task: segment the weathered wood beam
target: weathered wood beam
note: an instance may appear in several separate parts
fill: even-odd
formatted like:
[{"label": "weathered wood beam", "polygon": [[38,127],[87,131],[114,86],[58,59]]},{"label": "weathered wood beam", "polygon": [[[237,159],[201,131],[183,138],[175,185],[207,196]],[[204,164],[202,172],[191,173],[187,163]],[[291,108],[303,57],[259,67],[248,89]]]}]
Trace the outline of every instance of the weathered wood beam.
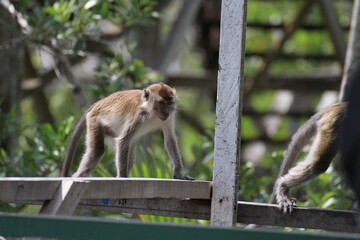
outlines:
[{"label": "weathered wood beam", "polygon": [[[285,25],[284,23],[277,23],[279,24],[273,23],[253,22],[248,22],[247,26],[249,27],[256,28],[260,28],[266,30],[280,29],[284,29]],[[325,30],[325,26],[321,24],[308,24],[304,23],[299,25],[298,29],[303,29],[307,31],[321,31]],[[341,28],[345,31],[350,29],[350,26],[346,25],[342,25]]]},{"label": "weathered wood beam", "polygon": [[223,0],[221,7],[220,41],[219,56],[219,65],[217,89],[216,118],[214,153],[213,186],[213,191],[211,209],[211,224],[214,226],[234,226],[236,222],[238,182],[239,178],[240,152],[240,139],[242,106],[244,82],[244,71],[245,37],[246,30],[247,0]]},{"label": "weathered wood beam", "polygon": [[23,200],[49,200],[54,198],[57,188],[63,180],[85,180],[89,182],[87,190],[82,195],[82,199],[94,199],[113,198],[117,199],[124,198],[175,198],[184,199],[188,198],[199,199],[210,199],[211,195],[211,182],[201,181],[188,181],[169,179],[130,178],[0,178],[0,201],[5,201],[9,202]]},{"label": "weathered wood beam", "polygon": [[341,82],[341,75],[330,75],[328,76],[271,76],[267,77],[258,83],[256,90],[284,89],[298,91],[307,91],[305,92],[313,91],[338,90],[340,86]]},{"label": "weathered wood beam", "polygon": [[34,178],[27,180],[23,178],[0,178],[0,201],[8,202],[12,202],[20,200],[48,200],[52,199],[56,191],[59,186],[61,181],[57,180],[47,179],[47,181],[44,181],[44,178]]},{"label": "weathered wood beam", "polygon": [[248,115],[256,117],[262,117],[275,115],[274,116],[288,117],[295,118],[310,117],[316,113],[316,111],[307,110],[305,111],[295,110],[291,110],[291,109],[287,112],[280,111],[275,109],[276,110],[271,109],[268,111],[264,112],[260,112],[256,111],[253,109],[247,109],[246,105],[245,107],[244,105],[244,109],[243,113],[244,115]]},{"label": "weathered wood beam", "polygon": [[[283,22],[277,23],[265,22],[253,21],[249,21],[251,22],[247,22],[247,28],[257,28],[263,30],[268,30],[270,31],[275,30],[279,30],[284,29],[287,25],[287,24]],[[310,31],[324,31],[326,30],[326,26],[324,24],[312,23],[301,23],[298,28],[303,30]],[[213,17],[208,19],[204,20],[205,23],[209,25],[219,26],[219,22],[220,22],[218,18]],[[340,26],[343,31],[347,31],[350,29],[350,25],[346,25],[342,24]],[[352,1],[354,0],[350,0],[348,1]]]},{"label": "weathered wood beam", "polygon": [[53,199],[45,201],[40,211],[40,214],[55,215],[72,215],[81,199],[84,193],[89,185],[87,181],[83,180],[62,180],[61,183],[56,192]]},{"label": "weathered wood beam", "polygon": [[210,208],[211,200],[191,199],[122,199],[118,200],[109,200],[104,203],[100,200],[82,200],[78,208],[82,209],[99,210],[100,207],[102,211],[129,213],[150,215],[185,218],[194,219],[210,220]]},{"label": "weathered wood beam", "polygon": [[238,216],[237,221],[243,223],[248,223],[246,224],[255,223],[261,225],[266,225],[290,227],[316,229],[320,229],[332,231],[349,232],[360,232],[360,226],[356,224],[355,215],[356,213],[351,211],[329,210],[325,209],[297,207],[291,216],[284,216],[279,210],[277,205],[271,204],[256,203],[242,202],[238,202]]},{"label": "weathered wood beam", "polygon": [[[297,91],[307,91],[318,92],[328,90],[338,90],[340,85],[341,79],[341,75],[317,76],[300,75],[298,76],[268,76],[263,79],[254,90],[276,90],[283,89]],[[210,90],[212,91],[216,91],[216,74],[209,74],[204,77],[184,76],[178,75],[168,76],[168,83],[173,86],[178,87],[193,87]],[[248,78],[246,76],[245,81],[246,82]]]},{"label": "weathered wood beam", "polygon": [[206,75],[208,76],[200,76],[178,75],[173,75],[167,76],[167,83],[172,86],[179,87],[194,87],[202,89],[206,89],[212,91],[216,91],[217,89],[217,79],[216,81],[217,75],[214,73],[210,73]]},{"label": "weathered wood beam", "polygon": [[244,139],[244,137],[241,141],[241,144],[246,147],[247,144],[251,144],[261,142],[265,144],[266,144],[267,147],[278,147],[276,148],[284,147],[284,145],[289,143],[290,138],[288,139],[281,139],[277,140],[271,139],[270,138],[265,136],[265,137],[260,136],[253,139]]},{"label": "weathered wood beam", "polygon": [[[279,61],[284,60],[289,60],[302,59],[318,61],[338,61],[337,56],[333,55],[327,55],[299,53],[290,53],[292,54],[285,53],[281,53],[278,55],[278,59]],[[265,58],[269,55],[265,52],[247,51],[246,53],[246,57],[251,57],[256,56],[264,58]]]},{"label": "weathered wood beam", "polygon": [[[237,223],[288,227],[318,229],[331,231],[360,233],[360,228],[355,221],[355,216],[356,212],[340,210],[331,210],[314,208],[296,207],[292,216],[284,216],[278,209],[277,205],[271,204],[237,201],[237,206],[238,210],[237,217]],[[111,200],[107,201],[101,200],[82,200],[77,208],[82,209],[86,209],[104,211],[155,215],[160,216],[175,217],[206,220],[210,220],[210,210],[211,200],[190,200],[168,199],[121,199],[119,200]],[[41,205],[42,201],[18,201],[15,203],[21,203]]]}]

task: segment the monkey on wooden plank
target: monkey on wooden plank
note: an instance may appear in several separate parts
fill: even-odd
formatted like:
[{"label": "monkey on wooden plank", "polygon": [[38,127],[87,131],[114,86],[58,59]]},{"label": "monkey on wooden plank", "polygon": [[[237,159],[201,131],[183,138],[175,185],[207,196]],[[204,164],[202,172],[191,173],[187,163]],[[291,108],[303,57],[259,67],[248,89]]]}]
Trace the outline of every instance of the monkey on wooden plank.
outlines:
[{"label": "monkey on wooden plank", "polygon": [[111,137],[115,140],[116,153],[115,157],[117,173],[117,177],[128,177],[130,169],[132,168],[135,155],[135,150],[134,146],[137,140],[142,136],[156,129],[161,129],[164,136],[164,144],[173,165],[173,179],[194,180],[193,178],[182,174],[183,165],[175,133],[175,116],[177,104],[177,96],[175,90],[163,83],[159,83],[148,86],[145,90],[132,90],[116,92],[92,105],[80,120],[75,129],[69,144],[62,169],[61,176],[69,176],[71,166],[74,156],[75,150],[82,132],[86,127],[86,149],[79,166],[73,177],[84,177],[90,174],[95,168],[105,151],[104,142],[105,135]]},{"label": "monkey on wooden plank", "polygon": [[[339,140],[339,128],[344,115],[347,103],[335,103],[312,116],[308,121],[299,128],[292,138],[284,157],[279,174],[275,183],[269,203],[277,203],[281,212],[285,214],[291,214],[296,203],[295,199],[289,197],[289,192],[291,188],[298,186],[326,171],[338,150]],[[303,161],[292,167],[294,161],[305,145],[313,136],[315,136],[309,152]]]}]

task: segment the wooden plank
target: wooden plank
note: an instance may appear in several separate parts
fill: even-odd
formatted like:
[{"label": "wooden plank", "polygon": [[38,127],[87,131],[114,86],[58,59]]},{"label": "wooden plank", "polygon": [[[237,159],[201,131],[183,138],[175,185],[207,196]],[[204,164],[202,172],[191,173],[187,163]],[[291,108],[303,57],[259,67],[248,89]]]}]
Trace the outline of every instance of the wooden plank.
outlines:
[{"label": "wooden plank", "polygon": [[[248,27],[255,28],[262,28],[262,30],[269,30],[278,29],[283,30],[286,26],[286,24],[284,23],[278,23],[258,22],[248,22],[247,25]],[[298,29],[300,29],[308,31],[322,31],[326,28],[325,27],[323,24],[311,23],[301,23],[298,27]],[[342,31],[347,31],[351,28],[350,27],[349,25],[341,25],[341,28],[344,30]],[[215,24],[217,23],[212,23]]]},{"label": "wooden plank", "polygon": [[[258,90],[265,90],[274,89],[272,90],[281,89],[286,89],[296,91],[303,91],[310,92],[329,90],[338,90],[341,83],[341,76],[332,74],[332,75],[304,76],[305,75],[299,76],[270,76],[266,77],[262,82],[261,80],[256,88]],[[308,87],[311,85],[311,88]]]},{"label": "wooden plank", "polygon": [[[201,199],[210,199],[211,195],[211,182],[201,181],[189,181],[170,179],[158,179],[124,178],[119,181],[117,177],[111,179],[107,178],[106,180],[98,181],[91,181],[91,186],[84,194],[84,198],[92,198],[90,199],[101,198],[177,198],[182,199],[186,198]],[[102,189],[100,191],[96,189]]]},{"label": "wooden plank", "polygon": [[216,240],[220,239],[235,240],[241,239],[252,240],[266,239],[273,240],[297,240],[301,239],[312,240],[326,240],[359,239],[358,235],[347,234],[321,233],[311,233],[291,232],[246,230],[238,228],[230,228],[232,229],[205,227],[193,225],[187,226],[182,225],[166,224],[143,223],[131,221],[122,221],[111,219],[82,217],[46,216],[43,215],[37,216],[14,214],[8,214],[0,213],[0,226],[1,232],[4,236],[19,237],[25,236],[62,239],[74,239],[85,240],[89,239],[100,240],[116,239],[149,240],[167,239],[178,240],[188,239],[207,240]]},{"label": "wooden plank", "polygon": [[[350,211],[297,207],[292,216],[284,216],[279,210],[277,205],[271,204],[244,202],[240,201],[236,203],[238,207],[237,219],[237,223],[277,226],[326,230],[331,231],[360,233],[360,226],[357,225],[354,218],[355,212]],[[117,212],[144,214],[173,217],[192,218],[197,219],[210,220],[210,200],[180,200],[158,199],[129,199],[120,201],[111,201],[106,204],[97,200],[85,200],[81,202],[79,208]]]},{"label": "wooden plank", "polygon": [[126,198],[173,198],[184,199],[188,198],[197,199],[210,199],[211,195],[211,182],[203,181],[189,181],[170,179],[129,178],[42,178],[0,178],[0,201],[5,201],[10,202],[18,200],[49,200],[53,198],[58,187],[62,180],[66,179],[75,181],[78,180],[84,180],[89,181],[89,185],[87,189],[83,194],[83,198],[88,199],[115,198],[115,199]]},{"label": "wooden plank", "polygon": [[121,199],[119,200],[84,200],[80,202],[79,207],[81,209],[99,210],[104,211],[139,214],[161,216],[194,219],[210,220],[210,206],[211,200],[187,199],[188,200],[170,199]]},{"label": "wooden plank", "polygon": [[292,215],[288,216],[283,215],[279,210],[277,205],[271,204],[254,203],[244,202],[238,202],[238,212],[237,221],[239,222],[248,224],[253,223],[261,225],[281,226],[288,227],[316,229],[320,229],[332,231],[349,232],[353,232],[360,233],[360,226],[356,223],[355,216],[356,212],[348,211],[330,210],[315,208],[295,207]]},{"label": "wooden plank", "polygon": [[[191,219],[210,220],[210,212],[211,200],[199,199],[82,199],[78,205],[78,209],[83,209],[99,211],[107,211],[117,213],[128,213],[150,215],[169,217],[187,218]],[[44,201],[36,200],[29,201],[15,201],[14,203],[20,204],[37,205],[43,205]]]},{"label": "wooden plank", "polygon": [[60,185],[55,193],[54,198],[48,201],[45,201],[40,211],[40,214],[55,215],[72,215],[81,199],[85,191],[89,185],[89,181],[79,180],[62,180]]},{"label": "wooden plank", "polygon": [[[289,216],[285,216],[278,210],[277,205],[271,204],[244,202],[239,201],[237,204],[238,209],[237,218],[237,223],[288,227],[318,229],[332,231],[360,233],[360,229],[353,218],[356,212],[340,210],[330,210],[324,209],[299,207],[295,208],[294,215]],[[101,200],[85,200],[80,201],[78,208],[102,211],[129,213],[173,217],[210,220],[210,210],[211,200],[189,200],[167,199],[132,199],[110,200],[105,199]],[[15,203],[40,205],[44,202],[41,201],[19,201]]]},{"label": "wooden plank", "polygon": [[240,129],[242,105],[242,94],[244,74],[243,69],[244,64],[246,20],[247,0],[222,0],[220,35],[219,64],[217,91],[216,119],[214,159],[213,182],[213,193],[211,209],[211,224],[214,226],[234,226],[236,222],[236,214],[238,183],[239,176],[238,171],[240,160]]},{"label": "wooden plank", "polygon": [[48,178],[30,178],[13,178],[0,178],[0,201],[8,202],[12,202],[18,200],[48,200],[52,199],[57,189],[60,184],[60,180],[56,180]]},{"label": "wooden plank", "polygon": [[[341,76],[332,74],[333,75],[309,75],[287,76],[267,76],[262,79],[257,85],[255,90],[274,90],[285,89],[295,91],[318,92],[322,92],[326,90],[338,90],[340,86],[341,82]],[[216,74],[208,74],[207,76],[201,77],[188,76],[176,75],[168,76],[168,81],[170,85],[177,87],[195,87],[199,88],[203,90],[216,91]],[[245,82],[250,78],[246,77]],[[309,84],[311,84],[311,89],[309,89]]]},{"label": "wooden plank", "polygon": [[[278,60],[296,60],[300,58],[302,59],[309,60],[313,60],[326,62],[330,62],[337,61],[337,56],[332,54],[318,54],[298,53],[284,53],[282,52],[278,54]],[[251,51],[247,51],[246,54],[246,58],[257,56],[263,58],[269,57],[267,56],[269,55],[265,52]]]}]

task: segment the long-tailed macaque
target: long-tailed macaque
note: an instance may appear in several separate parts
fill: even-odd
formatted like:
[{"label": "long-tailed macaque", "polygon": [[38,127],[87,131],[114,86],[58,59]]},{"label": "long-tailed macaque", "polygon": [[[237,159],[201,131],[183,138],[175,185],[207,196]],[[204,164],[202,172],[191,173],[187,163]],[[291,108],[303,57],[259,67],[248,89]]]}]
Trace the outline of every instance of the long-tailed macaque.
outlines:
[{"label": "long-tailed macaque", "polygon": [[[314,115],[303,125],[297,131],[292,138],[284,157],[279,174],[275,183],[271,197],[269,202],[279,204],[279,210],[285,214],[291,214],[296,203],[295,199],[289,197],[289,193],[290,189],[303,183],[317,176],[326,171],[337,152],[338,148],[338,140],[340,123],[344,115],[344,112],[346,108],[346,103],[335,103],[326,108]],[[315,137],[310,150],[305,159],[292,168],[292,166],[297,156],[301,151],[304,146],[314,134]]]},{"label": "long-tailed macaque", "polygon": [[104,139],[106,135],[115,139],[116,154],[115,158],[118,177],[127,177],[132,166],[135,156],[134,145],[137,139],[155,129],[161,129],[164,136],[164,144],[172,161],[174,169],[173,175],[174,179],[195,180],[182,174],[183,165],[175,134],[175,117],[177,102],[176,90],[162,83],[151,85],[143,90],[132,90],[116,92],[92,105],[80,120],[75,129],[69,144],[61,175],[68,176],[73,159],[76,147],[83,130],[87,127],[86,142],[86,150],[83,156],[78,169],[73,175],[73,177],[83,177],[89,175],[95,168],[104,152]]}]

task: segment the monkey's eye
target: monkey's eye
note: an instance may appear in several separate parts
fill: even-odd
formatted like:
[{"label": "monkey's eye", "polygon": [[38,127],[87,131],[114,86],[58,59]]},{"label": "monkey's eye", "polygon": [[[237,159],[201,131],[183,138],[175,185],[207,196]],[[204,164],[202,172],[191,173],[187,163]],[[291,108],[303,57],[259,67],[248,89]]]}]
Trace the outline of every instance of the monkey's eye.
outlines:
[{"label": "monkey's eye", "polygon": [[159,101],[160,106],[161,105],[165,105],[166,104],[165,101]]}]

